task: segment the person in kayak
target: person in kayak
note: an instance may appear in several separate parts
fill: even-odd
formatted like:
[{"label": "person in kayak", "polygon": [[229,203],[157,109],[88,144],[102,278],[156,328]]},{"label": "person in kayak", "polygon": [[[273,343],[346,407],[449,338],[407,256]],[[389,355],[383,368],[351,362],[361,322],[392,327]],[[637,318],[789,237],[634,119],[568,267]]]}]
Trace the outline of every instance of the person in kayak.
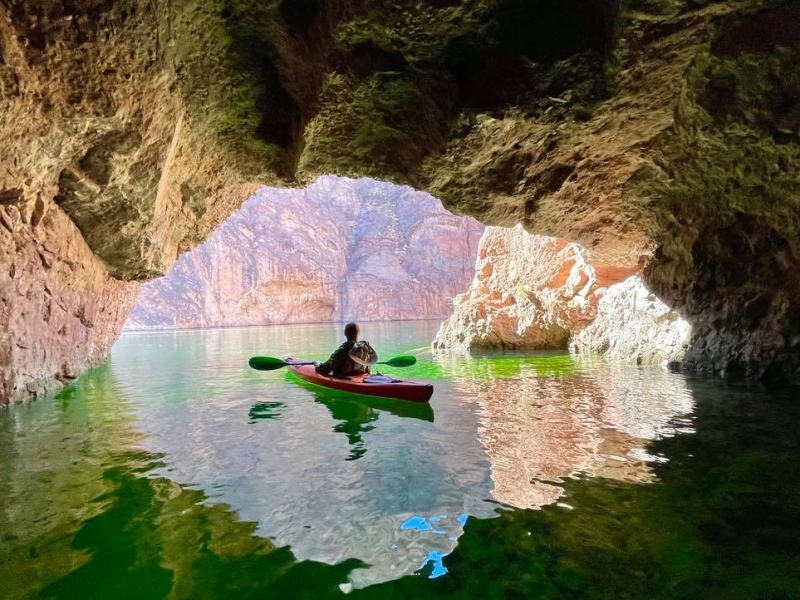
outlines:
[{"label": "person in kayak", "polygon": [[371,373],[369,364],[377,361],[377,355],[367,341],[359,342],[358,338],[360,329],[357,323],[351,322],[346,324],[344,331],[346,341],[323,363],[316,366],[316,372],[324,375],[331,374],[335,376],[345,376],[367,374]]}]

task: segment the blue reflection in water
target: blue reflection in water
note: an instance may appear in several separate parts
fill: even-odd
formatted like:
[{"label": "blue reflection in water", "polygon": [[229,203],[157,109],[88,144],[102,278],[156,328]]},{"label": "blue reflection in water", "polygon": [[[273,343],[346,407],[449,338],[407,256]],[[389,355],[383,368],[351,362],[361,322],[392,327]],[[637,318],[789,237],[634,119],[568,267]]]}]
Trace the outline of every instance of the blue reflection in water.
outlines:
[{"label": "blue reflection in water", "polygon": [[[427,517],[415,515],[408,519],[400,525],[400,530],[412,530],[420,532],[430,531],[432,533],[440,535],[445,535],[447,531],[435,528],[430,522],[440,522],[447,515]],[[446,554],[435,550],[430,550],[425,558],[420,565],[419,569],[424,572],[427,572],[429,578],[433,579],[442,576],[448,572],[447,568],[443,566],[443,559]],[[456,519],[462,526],[466,519],[467,514],[462,514]],[[452,536],[450,539],[455,540]]]},{"label": "blue reflection in water", "polygon": [[[400,525],[400,530],[415,530],[421,532],[426,531],[430,531],[433,533],[442,535],[446,533],[444,530],[435,529],[425,517],[417,516],[413,516]],[[438,521],[441,519],[437,517],[431,517],[431,521]]]},{"label": "blue reflection in water", "polygon": [[426,568],[429,564],[432,568],[428,576],[430,580],[446,574],[448,570],[443,564],[443,559],[445,555],[436,551],[430,551],[426,558],[420,566],[420,569]]}]

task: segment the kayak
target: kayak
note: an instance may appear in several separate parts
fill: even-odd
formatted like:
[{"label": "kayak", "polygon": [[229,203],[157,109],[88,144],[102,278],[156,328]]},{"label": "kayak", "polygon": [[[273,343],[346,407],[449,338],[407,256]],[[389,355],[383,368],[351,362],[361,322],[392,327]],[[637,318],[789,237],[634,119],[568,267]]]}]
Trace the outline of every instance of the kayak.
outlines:
[{"label": "kayak", "polygon": [[433,385],[418,382],[396,379],[392,377],[381,375],[358,375],[342,377],[317,374],[314,364],[290,358],[286,358],[287,367],[294,375],[307,382],[323,387],[357,394],[402,400],[421,403],[428,403],[433,393]]}]

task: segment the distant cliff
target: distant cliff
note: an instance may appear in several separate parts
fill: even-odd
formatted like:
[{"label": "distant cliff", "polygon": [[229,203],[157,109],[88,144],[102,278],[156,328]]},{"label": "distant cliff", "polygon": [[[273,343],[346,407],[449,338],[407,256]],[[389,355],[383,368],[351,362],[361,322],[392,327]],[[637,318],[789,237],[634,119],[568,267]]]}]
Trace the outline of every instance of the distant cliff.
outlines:
[{"label": "distant cliff", "polygon": [[395,320],[444,317],[452,313],[452,298],[468,288],[474,274],[474,262],[483,226],[473,219],[453,216],[432,195],[373,180],[324,177],[304,190],[262,189],[233,214],[201,245],[191,252],[182,255],[168,274],[143,286],[125,329],[205,327],[352,320]]}]

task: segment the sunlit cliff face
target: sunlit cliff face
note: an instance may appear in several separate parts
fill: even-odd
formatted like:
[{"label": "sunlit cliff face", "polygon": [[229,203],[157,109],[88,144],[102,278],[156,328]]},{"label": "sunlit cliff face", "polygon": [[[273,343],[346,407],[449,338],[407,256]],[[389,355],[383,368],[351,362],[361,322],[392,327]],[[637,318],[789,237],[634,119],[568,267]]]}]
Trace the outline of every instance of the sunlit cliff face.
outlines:
[{"label": "sunlit cliff face", "polygon": [[302,190],[262,188],[229,217],[204,243],[182,256],[167,275],[144,285],[126,325],[128,329],[207,327],[324,322],[383,321],[446,318],[453,310],[452,298],[463,291],[473,279],[475,253],[484,227],[472,218],[452,216],[434,197],[411,188],[365,178],[356,180],[329,176],[320,178]]},{"label": "sunlit cliff face", "polygon": [[[23,313],[53,334],[48,359],[13,350],[3,358],[3,397],[35,391],[47,377],[80,369],[94,360],[87,350],[73,351],[75,335],[88,341],[80,346],[103,348],[116,336],[118,318],[104,309],[61,342],[34,298],[48,293],[28,293],[16,264],[22,254],[46,258],[27,263],[35,281],[54,276],[50,297],[67,314],[87,314],[103,295],[107,279],[143,280],[164,272],[180,252],[198,243],[259,184],[296,184],[326,173],[376,176],[434,192],[449,207],[489,224],[512,225],[574,241],[621,267],[647,265],[645,277],[652,290],[694,323],[694,338],[686,360],[689,368],[781,380],[796,378],[800,361],[800,304],[797,181],[800,170],[798,84],[800,3],[796,1],[684,2],[680,0],[574,1],[469,0],[462,2],[364,2],[308,0],[267,4],[253,0],[167,2],[88,0],[77,5],[56,0],[47,3],[11,2],[0,7],[0,126],[5,144],[0,160],[0,288],[4,307],[0,321],[11,348],[30,347],[31,328],[14,326]],[[85,286],[66,250],[47,242],[58,234],[97,257]],[[54,213],[69,218],[68,226],[53,228]],[[79,290],[69,302],[57,288]]]}]

